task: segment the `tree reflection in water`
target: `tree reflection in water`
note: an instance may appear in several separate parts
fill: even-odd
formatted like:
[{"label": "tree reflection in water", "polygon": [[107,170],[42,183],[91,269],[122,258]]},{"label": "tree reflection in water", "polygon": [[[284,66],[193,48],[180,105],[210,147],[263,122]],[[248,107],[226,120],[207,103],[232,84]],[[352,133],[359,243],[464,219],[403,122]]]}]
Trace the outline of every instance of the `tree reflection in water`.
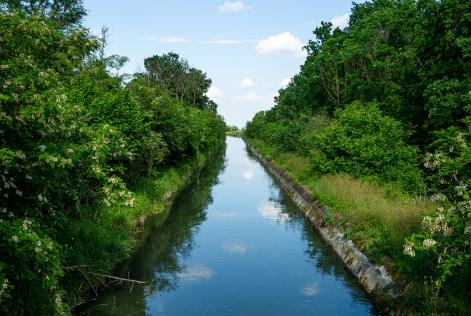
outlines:
[{"label": "tree reflection in water", "polygon": [[146,297],[157,292],[162,293],[173,291],[177,289],[180,280],[193,277],[188,273],[206,275],[210,272],[204,270],[190,271],[182,263],[184,258],[189,257],[194,245],[192,237],[206,219],[206,209],[213,201],[210,190],[218,183],[218,176],[225,168],[225,157],[224,150],[213,157],[212,161],[203,169],[195,180],[187,189],[180,193],[164,223],[158,227],[151,228],[146,240],[133,255],[132,259],[119,269],[120,276],[147,282],[146,284],[132,286],[128,284],[119,289],[112,289],[99,297],[98,301],[94,302],[92,306],[83,308],[79,315],[147,315]]}]

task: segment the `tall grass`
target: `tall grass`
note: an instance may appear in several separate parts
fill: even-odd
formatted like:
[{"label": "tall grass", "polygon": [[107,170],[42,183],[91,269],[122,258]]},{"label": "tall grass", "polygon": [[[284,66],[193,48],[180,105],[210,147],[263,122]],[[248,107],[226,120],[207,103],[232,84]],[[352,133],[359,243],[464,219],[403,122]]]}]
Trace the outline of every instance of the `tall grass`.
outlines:
[{"label": "tall grass", "polygon": [[363,251],[367,253],[372,261],[377,262],[389,263],[391,258],[395,261],[400,261],[404,239],[419,228],[421,220],[425,214],[431,213],[436,207],[426,199],[405,193],[397,186],[377,182],[370,179],[358,179],[346,174],[329,174],[317,176],[312,174],[309,159],[295,153],[286,153],[269,146],[259,140],[246,140],[266,157],[286,171],[291,179],[305,188],[313,198],[321,203],[333,217],[337,225],[341,226],[346,233],[346,237],[353,240]]}]

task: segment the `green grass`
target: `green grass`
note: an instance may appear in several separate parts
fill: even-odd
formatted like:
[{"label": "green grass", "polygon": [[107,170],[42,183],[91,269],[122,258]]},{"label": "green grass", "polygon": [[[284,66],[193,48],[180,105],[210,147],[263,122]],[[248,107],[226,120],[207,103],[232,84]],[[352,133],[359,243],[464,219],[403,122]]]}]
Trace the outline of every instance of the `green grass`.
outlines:
[{"label": "green grass", "polygon": [[247,142],[253,146],[263,155],[287,172],[288,176],[295,182],[301,185],[333,215],[336,223],[342,227],[346,233],[346,237],[352,239],[358,247],[368,254],[372,261],[377,262],[389,263],[391,258],[398,260],[402,255],[403,239],[419,228],[423,216],[432,212],[436,206],[427,200],[405,194],[399,189],[393,186],[388,186],[377,183],[370,180],[358,179],[346,174],[333,174],[314,176],[310,171],[310,162],[306,157],[293,153],[282,152],[258,140],[251,139]]},{"label": "green grass", "polygon": [[[158,176],[150,177],[132,177],[128,188],[134,193],[135,199],[134,207],[119,205],[108,207],[103,207],[85,212],[82,218],[69,223],[70,229],[64,238],[68,241],[65,251],[66,261],[66,266],[81,266],[86,270],[92,272],[111,275],[118,264],[129,257],[150,231],[150,229],[145,229],[151,222],[153,227],[166,219],[171,203],[178,194],[205,165],[211,155],[199,156],[161,172]],[[90,281],[96,286],[103,280],[87,280],[80,271],[69,270],[64,279],[65,287],[72,300],[72,305],[81,300],[82,296],[92,287]]]},{"label": "green grass", "polygon": [[409,258],[402,253],[405,238],[419,230],[423,216],[434,212],[438,206],[427,199],[405,193],[395,185],[381,183],[368,179],[359,179],[346,174],[329,174],[317,176],[310,171],[310,160],[298,154],[283,152],[259,140],[246,138],[247,142],[270,161],[284,170],[292,181],[302,186],[327,209],[330,218],[329,222],[338,226],[345,232],[346,238],[351,239],[374,262],[386,265],[396,280],[402,281],[407,280],[407,286],[400,297],[400,301],[394,303],[405,307],[409,315],[470,315],[469,295],[465,292],[457,293],[454,288],[444,288],[439,298],[433,298],[429,288],[414,273],[414,268]]}]

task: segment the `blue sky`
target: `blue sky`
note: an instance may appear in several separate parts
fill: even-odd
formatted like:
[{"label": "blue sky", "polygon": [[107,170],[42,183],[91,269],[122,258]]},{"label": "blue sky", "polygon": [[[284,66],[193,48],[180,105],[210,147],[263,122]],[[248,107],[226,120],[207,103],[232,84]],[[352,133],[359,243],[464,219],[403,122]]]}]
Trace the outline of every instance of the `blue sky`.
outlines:
[{"label": "blue sky", "polygon": [[346,22],[352,5],[351,0],[257,0],[238,1],[212,0],[199,1],[195,0],[137,0],[133,1],[115,0],[85,0],[84,4],[88,11],[88,15],[84,24],[96,33],[104,25],[110,28],[111,34],[107,53],[123,55],[130,58],[130,63],[124,67],[124,72],[132,73],[143,69],[143,58],[172,51],[189,61],[191,65],[204,71],[214,81],[208,95],[219,104],[218,110],[224,117],[227,123],[241,127],[258,111],[269,109],[273,104],[273,98],[281,87],[299,70],[299,66],[304,62],[304,54],[301,48],[313,37],[312,30],[323,21],[331,21],[336,25],[343,26]]}]

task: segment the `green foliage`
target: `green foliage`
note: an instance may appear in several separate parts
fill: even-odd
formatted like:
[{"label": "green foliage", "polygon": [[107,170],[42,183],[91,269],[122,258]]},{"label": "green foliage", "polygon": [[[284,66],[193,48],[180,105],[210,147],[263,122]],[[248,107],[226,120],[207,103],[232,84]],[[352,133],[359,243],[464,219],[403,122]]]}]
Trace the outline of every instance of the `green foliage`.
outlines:
[{"label": "green foliage", "polygon": [[[0,246],[2,250],[2,255],[0,263],[0,281],[2,285],[0,292],[0,311],[6,314],[15,310],[30,314],[68,314],[68,307],[63,305],[61,299],[62,291],[60,285],[60,280],[63,275],[63,271],[61,265],[60,246],[45,234],[37,223],[25,218],[24,220],[0,221]],[[39,305],[35,303],[39,301],[44,303]]]},{"label": "green foliage", "polygon": [[[445,223],[452,233],[426,229],[410,236],[407,252],[416,254],[413,261],[394,256],[395,263],[412,279],[416,276],[422,279],[417,291],[408,297],[419,313],[442,313],[469,314],[469,287],[469,235],[464,233],[469,224],[469,207],[463,198],[471,184],[471,160],[469,134],[471,127],[471,36],[471,2],[455,0],[424,0],[418,1],[372,0],[354,4],[348,25],[345,29],[334,28],[331,22],[323,22],[313,32],[315,37],[306,47],[308,55],[298,74],[293,77],[287,87],[280,90],[274,107],[268,111],[260,112],[245,126],[245,137],[262,141],[282,153],[311,157],[312,169],[316,174],[344,172],[359,178],[381,180],[383,185],[403,188],[420,196],[429,195],[433,200],[447,198],[443,211],[425,221]],[[373,256],[385,253],[402,253],[402,235],[393,237],[383,236],[381,242],[372,242],[367,233],[358,238],[364,247],[374,251]],[[422,285],[423,277],[434,279],[434,285]],[[428,302],[432,291],[434,305]],[[390,225],[404,225],[399,220]],[[430,247],[431,240],[437,243]],[[388,224],[384,231],[390,231]],[[423,301],[419,307],[416,301]]]},{"label": "green foliage", "polygon": [[[469,131],[452,128],[436,133],[437,140],[431,145],[437,150],[434,154],[427,154],[424,165],[430,172],[427,180],[435,193],[431,198],[435,200],[444,201],[445,207],[440,207],[433,216],[428,216],[423,219],[423,230],[413,234],[407,239],[404,248],[404,253],[410,257],[410,267],[422,265],[421,274],[431,278],[433,293],[430,301],[435,307],[437,303],[439,292],[444,289],[448,292],[455,293],[460,293],[468,291],[467,285],[471,282],[471,179],[470,175],[471,153],[471,144]],[[429,263],[423,266],[424,259]]]},{"label": "green foliage", "polygon": [[161,56],[157,55],[144,59],[144,65],[147,71],[146,75],[148,79],[152,84],[170,92],[170,94],[179,100],[188,104],[202,108],[211,109],[214,113],[216,110],[216,105],[205,95],[211,85],[212,81],[200,70],[190,67],[188,63],[185,59],[181,59],[179,55],[175,53],[168,53]]},{"label": "green foliage", "polygon": [[410,191],[416,191],[421,185],[421,176],[417,162],[417,149],[404,143],[407,135],[399,122],[391,118],[382,115],[375,103],[362,104],[358,102],[350,105],[344,109],[336,112],[335,117],[331,124],[317,135],[312,154],[313,170],[320,173],[341,172],[347,172],[358,177],[365,176],[377,176],[386,182],[397,182],[403,185]]},{"label": "green foliage", "polygon": [[192,68],[186,74],[198,74],[200,79],[204,77],[207,87],[197,87],[190,102],[170,89],[156,85],[137,74],[135,80],[126,85],[122,77],[111,72],[120,68],[127,59],[119,56],[104,57],[105,33],[102,39],[94,38],[78,24],[82,15],[81,1],[2,1],[0,5],[0,280],[0,313],[46,315],[69,313],[69,307],[63,304],[65,295],[74,305],[78,289],[90,286],[83,273],[77,273],[74,267],[86,265],[88,272],[110,273],[116,263],[125,258],[134,245],[137,221],[144,214],[158,213],[163,207],[164,194],[176,192],[188,178],[188,173],[175,175],[161,194],[153,196],[154,202],[150,202],[151,189],[142,192],[131,184],[141,177],[159,178],[177,164],[198,159],[224,144],[225,122],[215,112],[215,105],[202,97],[211,82],[200,71]]},{"label": "green foliage", "polygon": [[144,140],[142,145],[142,149],[141,156],[145,162],[147,166],[147,172],[151,174],[155,167],[161,164],[169,153],[168,151],[167,144],[164,140],[162,134],[154,132],[155,131],[150,131],[148,135]]},{"label": "green foliage", "polygon": [[82,0],[4,0],[0,0],[0,12],[5,13],[16,11],[20,12],[26,16],[30,16],[34,15],[43,17],[55,22],[62,27],[65,27],[79,24],[82,18],[85,16],[86,12],[82,4]]}]

